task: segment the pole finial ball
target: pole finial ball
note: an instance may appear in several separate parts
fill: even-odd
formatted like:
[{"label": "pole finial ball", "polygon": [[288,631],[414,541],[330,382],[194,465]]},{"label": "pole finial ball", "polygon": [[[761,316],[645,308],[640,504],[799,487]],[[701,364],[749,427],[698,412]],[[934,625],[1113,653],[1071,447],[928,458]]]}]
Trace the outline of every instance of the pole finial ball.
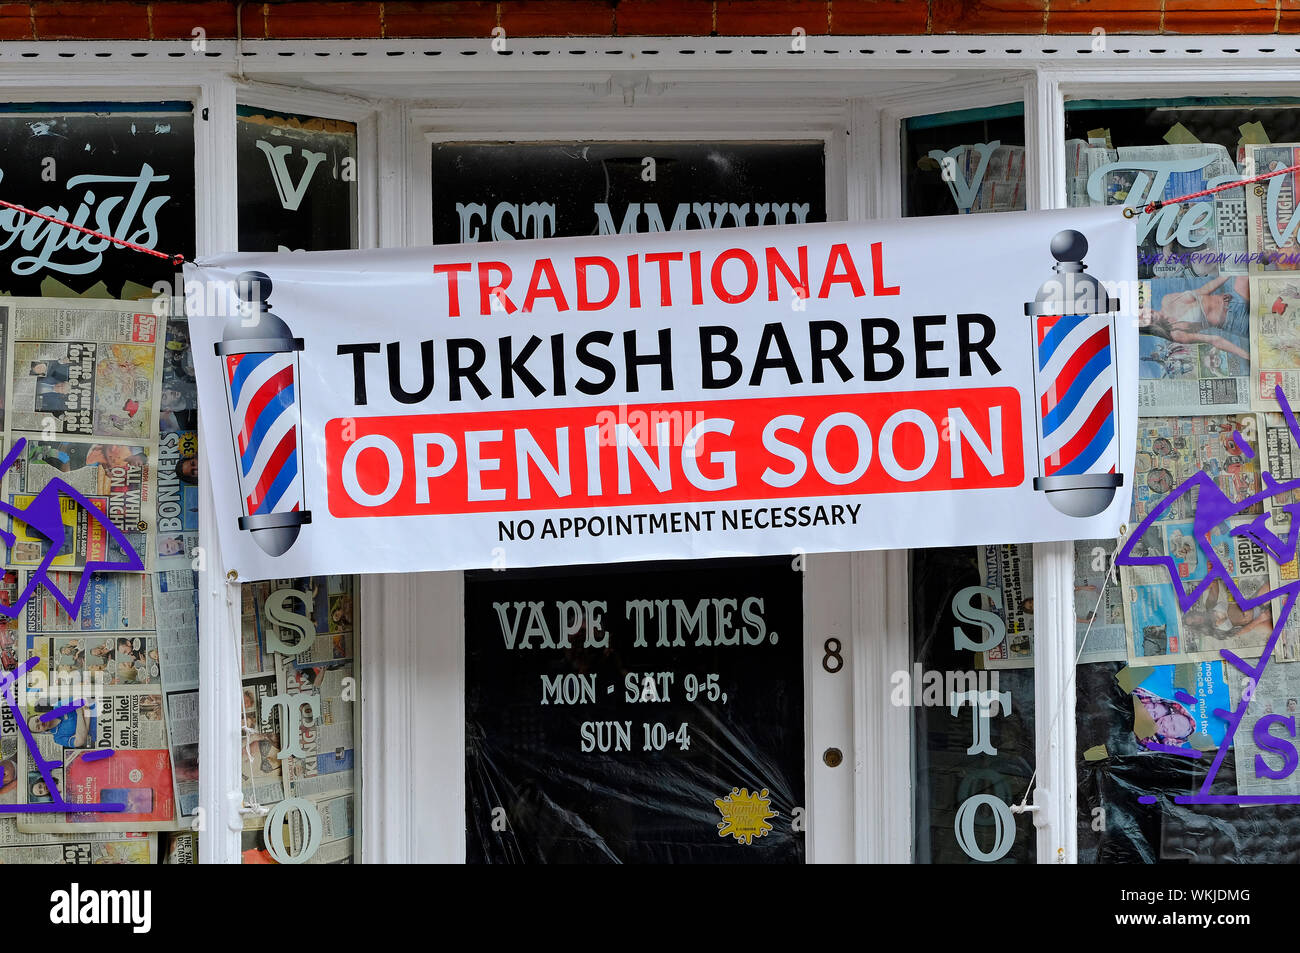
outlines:
[{"label": "pole finial ball", "polygon": [[1051,255],[1059,262],[1081,262],[1087,254],[1088,248],[1088,243],[1084,235],[1077,230],[1067,229],[1059,232],[1054,236],[1050,244]]},{"label": "pole finial ball", "polygon": [[272,282],[267,274],[257,271],[248,271],[240,274],[237,280],[238,294],[243,301],[247,302],[268,303],[272,290]]}]

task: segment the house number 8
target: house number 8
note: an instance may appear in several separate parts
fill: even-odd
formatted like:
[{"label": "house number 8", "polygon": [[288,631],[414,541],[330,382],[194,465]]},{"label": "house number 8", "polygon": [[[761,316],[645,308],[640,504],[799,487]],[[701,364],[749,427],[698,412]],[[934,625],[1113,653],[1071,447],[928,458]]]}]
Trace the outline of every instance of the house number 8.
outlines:
[{"label": "house number 8", "polygon": [[842,645],[839,639],[832,637],[825,640],[824,647],[824,656],[822,662],[823,668],[829,673],[834,674],[839,672],[844,667],[844,661],[841,654]]}]

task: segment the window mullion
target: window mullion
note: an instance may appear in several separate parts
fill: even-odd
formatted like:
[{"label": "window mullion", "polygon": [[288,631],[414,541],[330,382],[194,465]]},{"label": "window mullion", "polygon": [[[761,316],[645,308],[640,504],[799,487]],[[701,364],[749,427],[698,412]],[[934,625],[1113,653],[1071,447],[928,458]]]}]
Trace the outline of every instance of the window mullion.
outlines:
[{"label": "window mullion", "polygon": [[[211,457],[199,426],[200,499],[199,530],[202,548],[199,577],[199,652],[202,690],[200,694],[200,862],[239,864],[241,856],[241,823],[242,785],[240,768],[242,712],[239,645],[241,620],[238,585],[227,582],[227,571],[218,542],[211,480],[207,467]],[[235,89],[232,81],[216,81],[205,85],[197,107],[194,142],[196,159],[196,244],[199,256],[237,246],[236,206]]]},{"label": "window mullion", "polygon": [[[1075,760],[1075,701],[1073,677],[1075,650],[1075,621],[1073,587],[1073,544],[1069,541],[1033,545],[1036,751],[1035,825],[1038,831],[1037,851],[1038,863],[1072,863],[1077,861],[1077,772]],[[1063,102],[1056,79],[1038,72],[1028,81],[1026,90],[1027,204],[1029,209],[1063,208],[1065,203]]]}]

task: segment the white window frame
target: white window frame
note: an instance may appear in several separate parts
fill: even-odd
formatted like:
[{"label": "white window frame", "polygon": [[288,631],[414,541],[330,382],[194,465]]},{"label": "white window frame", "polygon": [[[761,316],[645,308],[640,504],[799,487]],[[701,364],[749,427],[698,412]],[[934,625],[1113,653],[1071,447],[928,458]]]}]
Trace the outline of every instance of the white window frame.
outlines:
[{"label": "white window frame", "polygon": [[[371,123],[371,163],[361,163],[361,247],[403,245],[418,239],[429,195],[407,191],[429,162],[411,163],[434,126],[450,138],[515,138],[531,123],[535,138],[620,138],[617,129],[645,139],[714,137],[745,128],[758,141],[808,118],[807,106],[840,103],[844,117],[843,177],[827,191],[828,209],[853,222],[897,213],[898,118],[905,111],[939,111],[1024,97],[1030,208],[1064,207],[1064,99],[1300,95],[1293,64],[1300,48],[1290,36],[1110,36],[1105,51],[1092,52],[1093,36],[962,36],[806,37],[806,51],[795,54],[788,37],[509,39],[513,60],[500,59],[482,40],[211,42],[199,53],[188,42],[0,42],[0,93],[12,101],[40,102],[189,100],[195,103],[196,246],[200,256],[236,247],[235,102]],[[460,573],[363,577],[359,609],[363,632],[363,755],[369,753],[362,800],[365,860],[463,859],[463,738]],[[809,557],[808,587],[852,587],[849,617],[805,616],[808,633],[851,630],[848,681],[837,683],[826,717],[844,711],[843,684],[849,684],[853,766],[823,785],[819,751],[810,750],[809,790],[837,823],[851,804],[847,829],[810,818],[809,860],[908,860],[911,840],[910,720],[887,702],[889,674],[908,667],[906,552]],[[1039,862],[1072,862],[1077,858],[1072,561],[1069,543],[1035,545],[1037,764],[1035,799]],[[239,607],[215,535],[211,496],[202,492],[200,523],[207,559],[201,578],[202,754],[203,862],[239,862]],[[433,764],[459,765],[460,777],[432,777]],[[760,106],[762,119],[737,120],[747,106]],[[808,716],[810,738],[820,717],[815,707]],[[432,754],[411,764],[416,748]],[[805,660],[820,671],[819,653]]]}]

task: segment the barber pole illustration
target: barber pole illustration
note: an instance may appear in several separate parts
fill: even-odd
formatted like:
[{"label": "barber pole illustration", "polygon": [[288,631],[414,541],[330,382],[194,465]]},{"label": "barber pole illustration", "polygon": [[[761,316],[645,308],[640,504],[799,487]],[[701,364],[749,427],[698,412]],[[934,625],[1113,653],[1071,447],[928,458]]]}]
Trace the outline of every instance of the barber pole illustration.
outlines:
[{"label": "barber pole illustration", "polygon": [[222,360],[231,432],[240,486],[243,515],[238,522],[267,554],[279,557],[296,542],[301,526],[311,521],[311,513],[306,508],[302,461],[301,413],[298,401],[298,352],[303,349],[303,339],[295,338],[285,322],[269,311],[272,285],[268,276],[260,272],[245,272],[238,279],[239,295],[253,310],[230,318],[214,351]]},{"label": "barber pole illustration", "polygon": [[1120,435],[1118,431],[1118,381],[1112,313],[1120,307],[1096,278],[1083,273],[1088,244],[1083,233],[1065,229],[1052,238],[1050,249],[1058,263],[1052,267],[1057,275],[1042,285],[1033,302],[1025,303],[1025,312],[1033,321],[1035,386],[1039,472],[1033,483],[1061,513],[1078,517],[1096,516],[1109,506],[1124,477],[1118,470]]}]

